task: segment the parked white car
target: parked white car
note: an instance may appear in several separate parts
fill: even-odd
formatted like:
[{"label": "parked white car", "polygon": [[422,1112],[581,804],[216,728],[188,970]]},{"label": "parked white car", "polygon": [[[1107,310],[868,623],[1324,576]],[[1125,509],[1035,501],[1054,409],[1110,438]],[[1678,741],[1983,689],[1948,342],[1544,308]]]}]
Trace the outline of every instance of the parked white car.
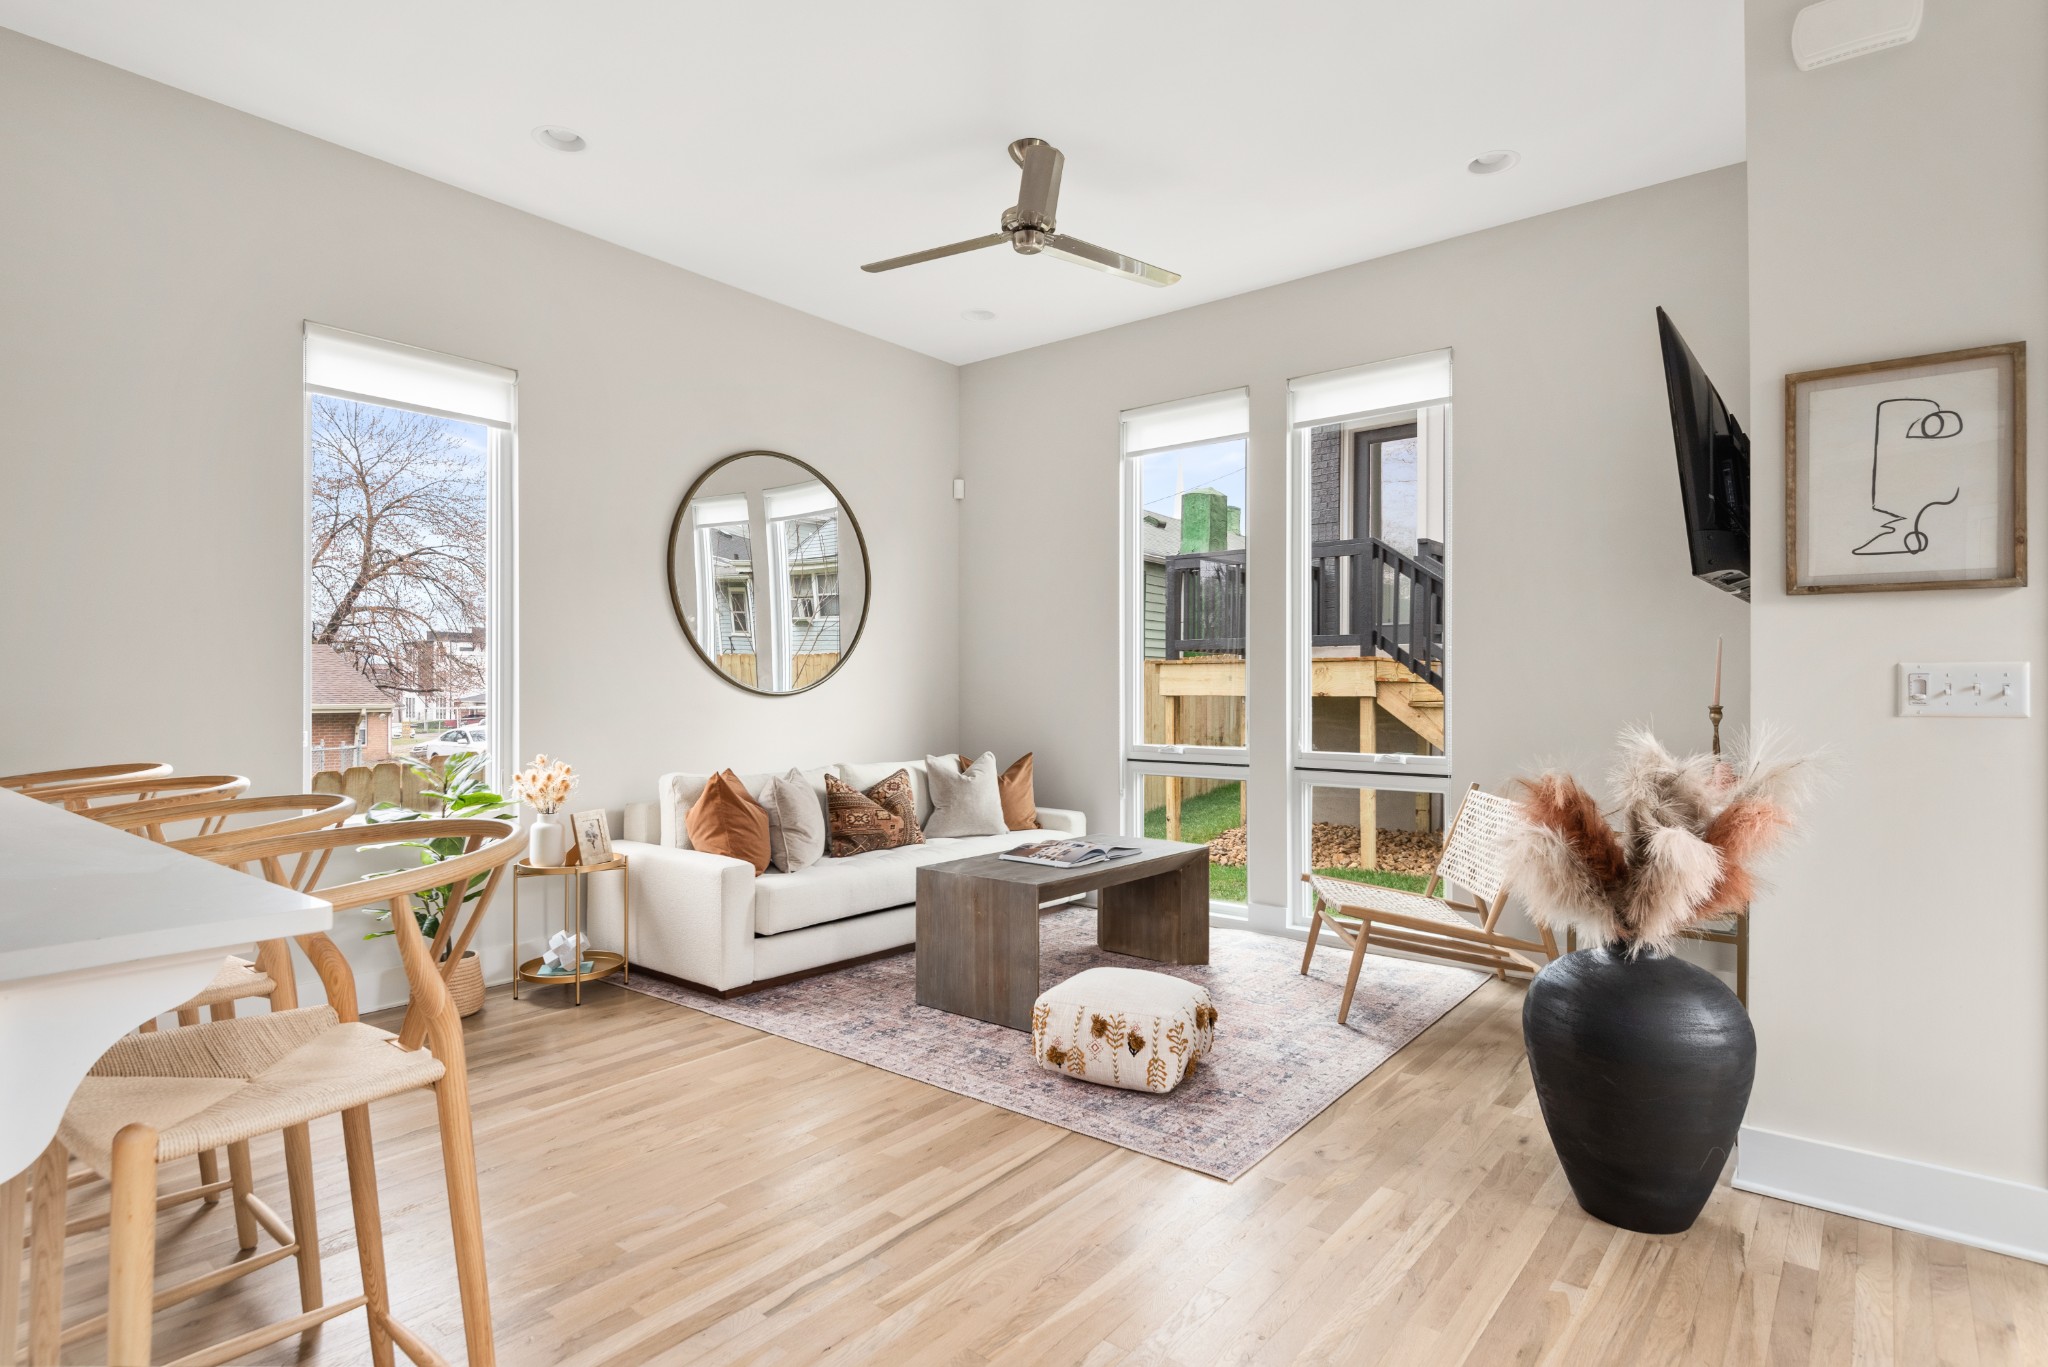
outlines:
[{"label": "parked white car", "polygon": [[486,726],[473,726],[448,729],[436,738],[416,745],[412,754],[421,759],[441,758],[468,752],[484,753],[487,749]]}]

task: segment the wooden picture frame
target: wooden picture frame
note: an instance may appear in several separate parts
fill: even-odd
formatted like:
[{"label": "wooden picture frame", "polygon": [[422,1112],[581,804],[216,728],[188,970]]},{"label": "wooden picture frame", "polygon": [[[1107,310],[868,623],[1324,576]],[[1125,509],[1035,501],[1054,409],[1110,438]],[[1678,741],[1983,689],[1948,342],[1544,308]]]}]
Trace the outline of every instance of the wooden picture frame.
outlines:
[{"label": "wooden picture frame", "polygon": [[614,857],[610,839],[608,813],[603,809],[593,809],[572,814],[570,822],[574,843],[573,851],[585,868],[610,863]]},{"label": "wooden picture frame", "polygon": [[1787,595],[2022,586],[2026,585],[2025,483],[2025,343],[2009,343],[1789,374],[1785,377],[1786,587]]}]

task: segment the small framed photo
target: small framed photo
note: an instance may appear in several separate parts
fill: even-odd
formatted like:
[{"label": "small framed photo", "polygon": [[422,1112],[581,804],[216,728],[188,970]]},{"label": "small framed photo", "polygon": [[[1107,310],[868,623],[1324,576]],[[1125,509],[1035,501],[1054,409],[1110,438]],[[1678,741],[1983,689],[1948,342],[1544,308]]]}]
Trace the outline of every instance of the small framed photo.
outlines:
[{"label": "small framed photo", "polygon": [[571,823],[581,864],[587,867],[608,863],[614,858],[609,832],[608,814],[605,810],[597,809],[572,814]]},{"label": "small framed photo", "polygon": [[2025,343],[2019,342],[1786,375],[1787,594],[1808,594],[1942,588],[2018,587],[2025,584]]}]

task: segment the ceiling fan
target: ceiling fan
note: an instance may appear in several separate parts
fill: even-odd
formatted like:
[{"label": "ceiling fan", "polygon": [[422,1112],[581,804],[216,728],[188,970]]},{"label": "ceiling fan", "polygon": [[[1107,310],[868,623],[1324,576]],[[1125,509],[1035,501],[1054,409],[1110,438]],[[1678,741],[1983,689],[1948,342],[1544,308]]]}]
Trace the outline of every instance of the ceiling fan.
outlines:
[{"label": "ceiling fan", "polygon": [[877,273],[1007,243],[1021,255],[1044,253],[1161,288],[1179,281],[1178,274],[1056,231],[1055,213],[1064,161],[1063,154],[1042,139],[1025,137],[1012,142],[1007,151],[1023,171],[1017,203],[1003,213],[1000,232],[863,265],[863,272]]}]

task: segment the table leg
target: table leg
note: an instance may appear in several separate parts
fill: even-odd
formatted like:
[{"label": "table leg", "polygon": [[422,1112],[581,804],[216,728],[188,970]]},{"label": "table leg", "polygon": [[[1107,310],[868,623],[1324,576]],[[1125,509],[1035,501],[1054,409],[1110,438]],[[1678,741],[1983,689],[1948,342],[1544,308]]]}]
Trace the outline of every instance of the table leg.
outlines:
[{"label": "table leg", "polygon": [[581,1000],[581,986],[583,979],[582,960],[586,899],[585,895],[586,877],[580,874],[569,875],[569,881],[575,885],[575,917],[571,932],[574,938],[572,968],[574,976],[574,1002],[580,1008]]},{"label": "table leg", "polygon": [[518,927],[519,892],[521,879],[516,868],[512,872],[513,891],[512,900],[512,943],[514,967],[513,998],[518,1001],[520,982],[520,965]]},{"label": "table leg", "polygon": [[18,1362],[17,1336],[20,1329],[22,1252],[30,1169],[24,1170],[0,1186],[0,1363],[9,1367]]},{"label": "table leg", "polygon": [[916,924],[916,1003],[1019,1030],[1029,1030],[1032,1006],[1040,992],[1039,905],[1034,887],[954,875],[928,868],[918,870]]},{"label": "table leg", "polygon": [[630,879],[628,869],[620,869],[622,881],[623,926],[623,953],[625,961],[623,967],[623,981],[630,984],[630,954],[631,950],[630,931]]},{"label": "table leg", "polygon": [[1209,867],[1205,849],[1176,866],[1145,879],[1105,887],[1099,892],[1098,943],[1103,950],[1173,964],[1208,964],[1209,960]]}]

